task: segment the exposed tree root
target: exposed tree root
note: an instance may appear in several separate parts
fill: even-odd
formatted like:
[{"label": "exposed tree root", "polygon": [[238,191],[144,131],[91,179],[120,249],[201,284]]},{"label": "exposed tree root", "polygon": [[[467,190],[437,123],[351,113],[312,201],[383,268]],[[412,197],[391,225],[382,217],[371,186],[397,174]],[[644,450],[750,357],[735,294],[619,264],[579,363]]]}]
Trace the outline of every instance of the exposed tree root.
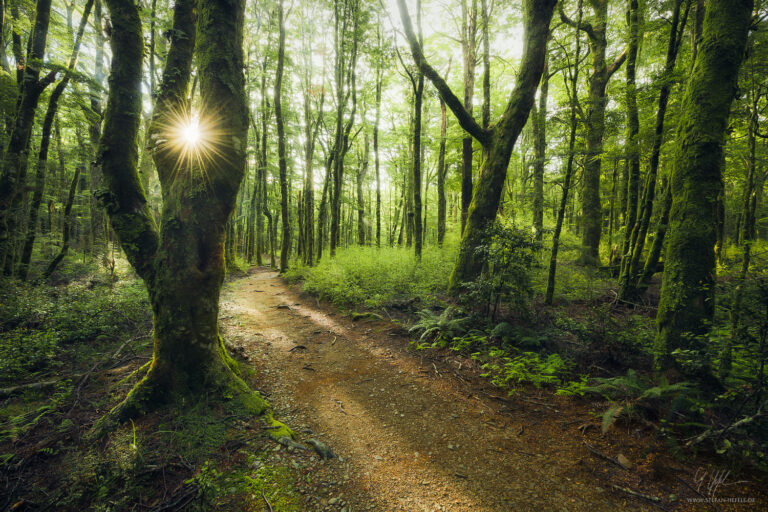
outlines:
[{"label": "exposed tree root", "polygon": [[[116,406],[96,422],[86,436],[86,441],[92,442],[102,438],[120,427],[123,423],[153,411],[162,406],[175,403],[189,403],[188,398],[196,392],[175,384],[174,379],[168,378],[169,372],[153,361],[133,372],[130,376],[143,376],[121,403]],[[288,441],[293,442],[295,434],[289,427],[275,419],[270,405],[259,393],[251,389],[236,372],[236,364],[228,355],[217,368],[208,372],[205,385],[199,389],[218,392],[223,400],[252,416],[261,418],[267,424],[269,437],[282,444]]]}]

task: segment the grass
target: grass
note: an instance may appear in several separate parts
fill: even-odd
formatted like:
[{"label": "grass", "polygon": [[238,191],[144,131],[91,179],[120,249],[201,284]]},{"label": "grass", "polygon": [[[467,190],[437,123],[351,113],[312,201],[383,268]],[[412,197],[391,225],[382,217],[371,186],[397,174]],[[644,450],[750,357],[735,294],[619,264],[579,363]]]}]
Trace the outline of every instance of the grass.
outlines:
[{"label": "grass", "polygon": [[457,251],[457,243],[446,243],[443,248],[429,247],[424,249],[421,263],[417,262],[412,248],[368,247],[350,247],[339,250],[334,258],[326,257],[314,267],[299,266],[288,271],[285,276],[291,282],[302,280],[304,291],[344,308],[358,308],[363,307],[373,309],[396,307],[415,299],[425,305],[439,303],[439,297],[447,291],[448,280]]}]

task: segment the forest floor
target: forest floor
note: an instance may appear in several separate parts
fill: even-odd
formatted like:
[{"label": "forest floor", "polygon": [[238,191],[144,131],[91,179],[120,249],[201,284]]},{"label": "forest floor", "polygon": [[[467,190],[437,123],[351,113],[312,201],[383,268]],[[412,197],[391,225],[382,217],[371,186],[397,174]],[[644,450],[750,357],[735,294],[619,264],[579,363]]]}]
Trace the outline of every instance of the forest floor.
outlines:
[{"label": "forest floor", "polygon": [[[684,453],[676,457],[655,428],[640,421],[618,422],[603,435],[600,412],[607,404],[557,395],[552,388],[518,387],[512,395],[492,385],[472,358],[447,349],[418,350],[404,325],[413,320],[402,312],[400,322],[322,304],[264,266],[229,276],[222,293],[221,332],[249,384],[268,398],[276,417],[290,426],[305,449],[278,444],[268,437],[269,427],[215,392],[192,403],[171,404],[129,422],[96,445],[83,437],[94,422],[124,397],[137,380],[135,371],[151,357],[150,321],[139,282],[128,280],[120,287],[86,276],[25,290],[20,306],[5,305],[20,320],[24,343],[35,349],[35,326],[79,339],[59,345],[46,366],[3,383],[23,388],[22,393],[0,388],[0,510],[132,511],[377,512],[461,512],[667,510],[766,510],[768,495],[759,474],[729,472],[722,460]],[[325,461],[309,446],[312,439],[326,444],[338,457]],[[38,298],[49,313],[28,312],[24,302]],[[52,378],[55,384],[35,385]]]},{"label": "forest floor", "polygon": [[[292,455],[304,460],[293,467],[308,475],[304,506],[309,510],[444,511],[576,510],[759,510],[764,499],[749,482],[733,483],[728,476],[719,487],[711,467],[680,463],[667,455],[663,444],[642,428],[622,427],[603,435],[588,403],[533,388],[509,396],[490,386],[472,360],[449,351],[415,351],[406,331],[390,321],[343,314],[286,284],[275,272],[256,267],[244,278],[229,282],[222,297],[223,332],[232,349],[255,367],[257,388],[269,398],[278,418],[292,426],[302,439],[316,437],[329,445],[339,459],[321,463],[305,452]],[[716,494],[716,498],[756,498],[747,505],[693,503]]]}]

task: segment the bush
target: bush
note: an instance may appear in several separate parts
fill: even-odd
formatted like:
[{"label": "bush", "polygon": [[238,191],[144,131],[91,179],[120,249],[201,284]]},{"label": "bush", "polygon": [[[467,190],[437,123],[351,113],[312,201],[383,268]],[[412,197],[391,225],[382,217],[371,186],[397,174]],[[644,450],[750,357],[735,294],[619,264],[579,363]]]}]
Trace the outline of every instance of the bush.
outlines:
[{"label": "bush", "polygon": [[499,220],[488,228],[484,236],[486,242],[475,249],[476,256],[485,260],[487,264],[481,275],[475,280],[463,284],[467,292],[462,298],[465,303],[479,305],[485,315],[493,321],[502,302],[509,305],[516,313],[527,316],[534,290],[531,279],[533,269],[540,266],[538,259],[539,243],[534,240],[530,232],[505,225]]}]

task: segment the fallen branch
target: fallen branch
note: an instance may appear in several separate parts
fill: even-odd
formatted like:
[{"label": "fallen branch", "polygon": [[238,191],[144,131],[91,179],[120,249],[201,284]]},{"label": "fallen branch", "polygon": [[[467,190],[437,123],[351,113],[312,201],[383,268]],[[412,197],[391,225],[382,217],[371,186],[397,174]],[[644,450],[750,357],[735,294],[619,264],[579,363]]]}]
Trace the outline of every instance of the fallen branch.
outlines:
[{"label": "fallen branch", "polygon": [[646,500],[650,502],[654,505],[663,510],[669,510],[661,504],[661,499],[658,497],[645,494],[633,490],[628,488],[622,487],[611,483],[611,487],[616,490],[623,492],[631,496]]},{"label": "fallen branch", "polygon": [[586,446],[589,451],[600,458],[604,459],[616,465],[621,468],[626,470],[627,468],[617,460],[598,450],[587,443],[586,440],[583,440],[584,445]]},{"label": "fallen branch", "polygon": [[698,444],[707,439],[713,437],[718,439],[730,430],[733,429],[738,428],[751,423],[764,415],[763,408],[766,403],[762,403],[754,415],[745,417],[732,423],[726,427],[721,429],[713,429],[711,428],[705,431],[701,434],[688,441],[685,446],[689,447],[693,445]]}]

